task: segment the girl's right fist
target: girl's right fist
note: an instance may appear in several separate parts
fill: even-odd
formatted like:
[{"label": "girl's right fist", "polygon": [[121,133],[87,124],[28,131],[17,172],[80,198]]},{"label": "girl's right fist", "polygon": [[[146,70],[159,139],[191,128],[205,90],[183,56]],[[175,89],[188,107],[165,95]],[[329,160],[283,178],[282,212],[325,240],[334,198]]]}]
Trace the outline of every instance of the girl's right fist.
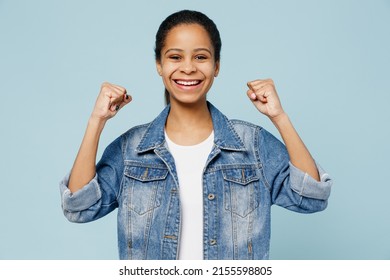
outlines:
[{"label": "girl's right fist", "polygon": [[91,117],[94,118],[105,121],[111,118],[116,115],[119,110],[126,105],[131,102],[132,99],[130,95],[128,95],[126,89],[120,86],[108,83],[109,82],[104,82],[101,87],[100,92],[97,98]]}]

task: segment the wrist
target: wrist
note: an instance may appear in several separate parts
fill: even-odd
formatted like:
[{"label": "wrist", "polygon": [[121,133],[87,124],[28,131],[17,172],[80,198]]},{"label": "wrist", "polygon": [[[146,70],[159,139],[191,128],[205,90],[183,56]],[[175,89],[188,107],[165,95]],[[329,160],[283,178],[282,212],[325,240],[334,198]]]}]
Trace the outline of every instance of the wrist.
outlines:
[{"label": "wrist", "polygon": [[279,128],[281,126],[286,123],[290,121],[288,116],[287,113],[283,112],[273,117],[270,117],[270,119],[275,126]]},{"label": "wrist", "polygon": [[105,125],[106,121],[107,120],[91,115],[88,121],[88,126],[91,128],[98,130],[100,132],[102,131]]}]

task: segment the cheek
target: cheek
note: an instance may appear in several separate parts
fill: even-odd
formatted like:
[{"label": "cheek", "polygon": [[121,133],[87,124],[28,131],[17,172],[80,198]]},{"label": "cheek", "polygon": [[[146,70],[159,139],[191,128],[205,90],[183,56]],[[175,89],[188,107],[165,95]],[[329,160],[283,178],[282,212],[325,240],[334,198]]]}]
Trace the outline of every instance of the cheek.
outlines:
[{"label": "cheek", "polygon": [[164,67],[162,69],[162,74],[163,78],[168,78],[176,71],[177,67],[174,65],[168,64],[170,65],[164,65]]},{"label": "cheek", "polygon": [[206,67],[204,67],[203,66],[202,71],[206,77],[210,78],[214,78],[214,77],[216,74],[216,70],[214,66],[215,65],[210,65]]},{"label": "cheek", "polygon": [[174,67],[171,65],[164,65],[164,67],[162,69],[161,75],[160,75],[164,84],[166,88],[170,88],[171,86],[171,80],[172,76],[175,72],[175,67]]}]

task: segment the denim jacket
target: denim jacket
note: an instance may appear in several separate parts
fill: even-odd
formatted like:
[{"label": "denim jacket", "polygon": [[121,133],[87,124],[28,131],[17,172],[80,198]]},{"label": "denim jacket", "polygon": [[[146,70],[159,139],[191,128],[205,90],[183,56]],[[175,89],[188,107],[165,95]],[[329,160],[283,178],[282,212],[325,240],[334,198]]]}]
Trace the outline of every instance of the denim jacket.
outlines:
[{"label": "denim jacket", "polygon": [[[241,120],[229,120],[209,102],[214,131],[214,144],[203,171],[203,245],[204,259],[268,259],[270,239],[270,206],[276,204],[296,212],[310,213],[326,209],[332,181],[328,175],[317,165],[322,182],[318,182],[292,165],[284,145],[263,128]],[[167,148],[164,135],[164,126],[170,109],[168,105],[153,122],[132,128],[111,143],[106,149],[97,166],[96,176],[83,188],[72,194],[67,187],[69,175],[60,183],[63,212],[69,221],[81,223],[95,220],[118,208],[118,242],[120,259],[176,259],[178,255],[181,223],[179,184],[174,160]]]}]

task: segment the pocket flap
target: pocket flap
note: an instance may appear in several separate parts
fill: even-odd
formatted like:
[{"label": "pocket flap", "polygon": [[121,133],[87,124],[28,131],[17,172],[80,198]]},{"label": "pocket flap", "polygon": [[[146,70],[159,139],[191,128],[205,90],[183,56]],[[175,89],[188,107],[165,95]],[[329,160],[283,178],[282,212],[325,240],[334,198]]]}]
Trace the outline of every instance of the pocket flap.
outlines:
[{"label": "pocket flap", "polygon": [[146,182],[148,181],[163,180],[167,177],[168,171],[168,169],[157,168],[153,167],[137,166],[126,166],[125,169],[124,174],[127,176],[140,181]]},{"label": "pocket flap", "polygon": [[223,176],[225,180],[229,181],[243,185],[247,185],[251,182],[259,180],[259,176],[257,174],[256,169],[252,168],[243,168],[237,167],[239,168],[226,169],[222,170]]}]

